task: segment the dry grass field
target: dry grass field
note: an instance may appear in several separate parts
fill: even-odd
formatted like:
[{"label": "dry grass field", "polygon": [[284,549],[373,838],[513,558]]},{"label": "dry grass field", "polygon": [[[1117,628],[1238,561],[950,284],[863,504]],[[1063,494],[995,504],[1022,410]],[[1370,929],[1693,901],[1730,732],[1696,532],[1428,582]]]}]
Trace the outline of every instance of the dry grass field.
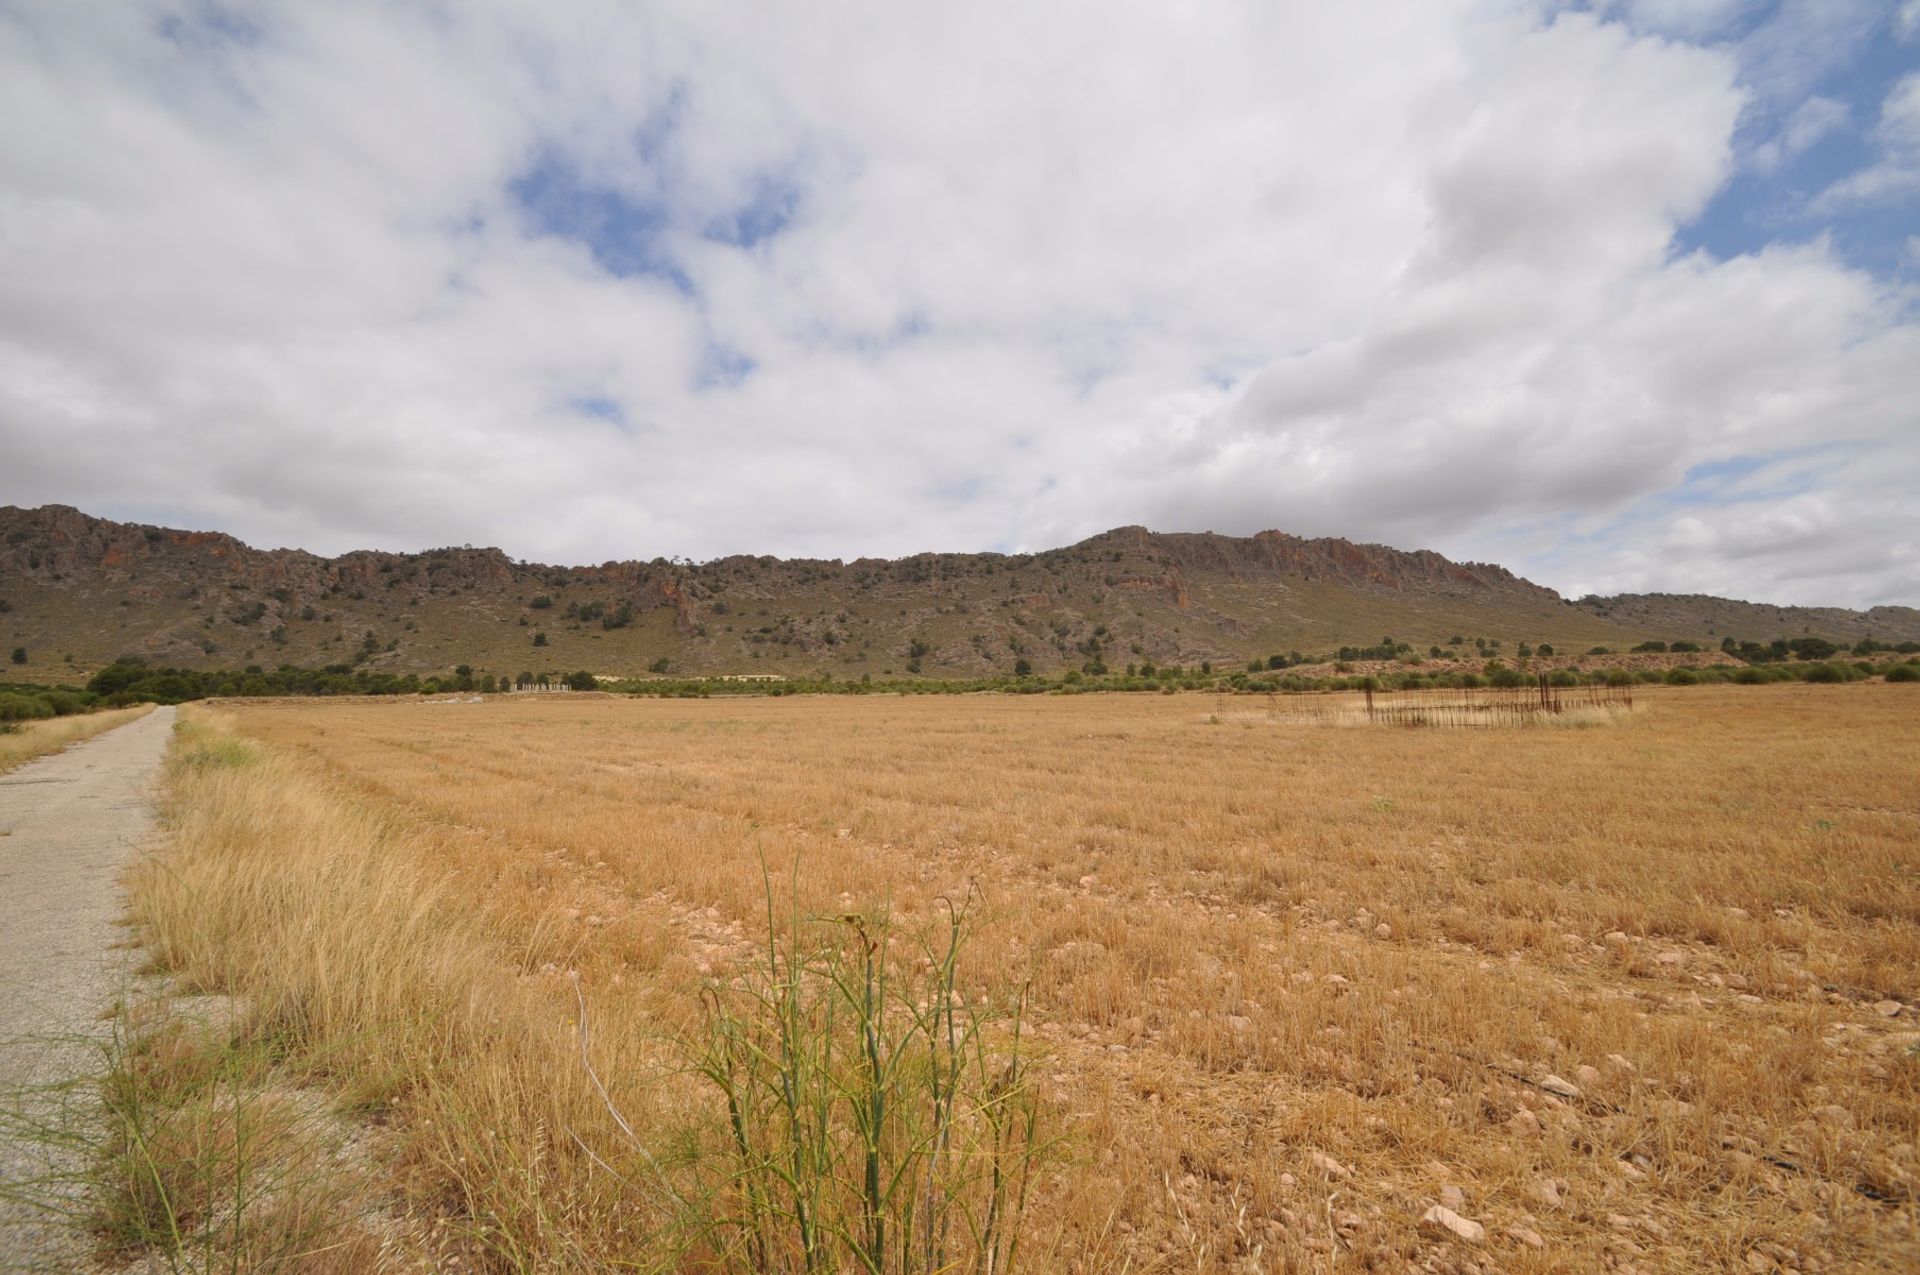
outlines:
[{"label": "dry grass field", "polygon": [[52,753],[135,719],[152,710],[152,705],[143,704],[126,708],[16,723],[11,730],[0,732],[0,772],[4,772],[39,757]]},{"label": "dry grass field", "polygon": [[[186,990],[238,997],[237,1045],[269,1045],[264,1086],[294,1108],[321,1092],[345,1117],[324,1158],[334,1195],[271,1221],[290,1269],[643,1269],[664,1253],[682,1270],[719,1269],[725,1255],[676,1229],[697,1191],[724,1113],[685,1062],[718,990],[764,955],[770,875],[776,914],[889,916],[902,936],[938,930],[944,900],[979,898],[956,982],[969,1003],[1006,1004],[1023,987],[1044,1146],[1018,1266],[1060,1272],[1910,1270],[1920,1264],[1914,1190],[1920,1179],[1920,695],[1902,685],[1650,689],[1630,716],[1586,729],[1343,729],[1272,716],[1265,701],[1201,696],[782,698],[722,702],[531,696],[475,702],[280,703],[192,709],[169,775],[173,844],[134,880],[135,910],[155,959]],[[591,1061],[635,1135],[622,1134],[580,1060],[575,977],[592,1022]],[[139,1062],[161,1097],[192,1050],[175,1042]],[[1438,1203],[1464,1219],[1465,1238],[1421,1218]],[[183,1158],[226,1146],[202,1119]]]}]

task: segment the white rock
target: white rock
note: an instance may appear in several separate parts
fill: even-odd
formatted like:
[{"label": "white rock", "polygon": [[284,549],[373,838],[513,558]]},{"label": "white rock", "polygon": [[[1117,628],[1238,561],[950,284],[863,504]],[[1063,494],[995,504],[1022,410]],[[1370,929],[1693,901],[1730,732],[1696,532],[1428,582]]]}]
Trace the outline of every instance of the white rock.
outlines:
[{"label": "white rock", "polygon": [[1310,1154],[1308,1158],[1310,1163],[1330,1177],[1343,1180],[1351,1178],[1351,1170],[1325,1153],[1316,1151]]},{"label": "white rock", "polygon": [[1513,1239],[1527,1247],[1538,1250],[1544,1248],[1544,1238],[1537,1231],[1523,1227],[1513,1227],[1507,1232]]},{"label": "white rock", "polygon": [[1576,1079],[1580,1084],[1591,1087],[1601,1084],[1603,1077],[1597,1068],[1587,1064],[1581,1064],[1576,1069]]},{"label": "white rock", "polygon": [[1902,1012],[1903,1007],[1900,1001],[1888,999],[1877,1002],[1874,1007],[1876,1012],[1883,1017],[1891,1018],[1896,1017]]},{"label": "white rock", "polygon": [[1441,1205],[1435,1205],[1427,1210],[1420,1220],[1420,1225],[1423,1230],[1441,1237],[1456,1238],[1468,1243],[1479,1243],[1484,1240],[1485,1228],[1479,1222],[1468,1219]]},{"label": "white rock", "polygon": [[1549,1074],[1539,1083],[1539,1087],[1545,1092],[1564,1099],[1578,1099],[1582,1092],[1573,1084],[1555,1074]]},{"label": "white rock", "polygon": [[1450,1185],[1440,1188],[1439,1199],[1441,1204],[1451,1210],[1458,1212],[1466,1207],[1466,1198],[1463,1190],[1456,1185]]}]

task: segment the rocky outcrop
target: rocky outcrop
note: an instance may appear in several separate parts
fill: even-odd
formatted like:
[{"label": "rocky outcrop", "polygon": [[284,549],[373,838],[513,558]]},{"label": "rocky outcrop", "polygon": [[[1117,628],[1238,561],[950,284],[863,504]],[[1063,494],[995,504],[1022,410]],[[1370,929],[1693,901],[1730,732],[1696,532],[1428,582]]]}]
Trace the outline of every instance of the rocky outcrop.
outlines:
[{"label": "rocky outcrop", "polygon": [[207,668],[282,661],[310,665],[365,662],[399,671],[429,671],[462,662],[491,668],[592,664],[596,671],[642,670],[666,658],[677,672],[839,671],[882,676],[914,664],[935,677],[1010,672],[1017,660],[1043,672],[1096,664],[1231,665],[1292,649],[1326,657],[1343,646],[1371,646],[1389,631],[1423,650],[1457,636],[1552,644],[1568,654],[1600,644],[1621,652],[1645,637],[1702,639],[1702,629],[1764,639],[1807,631],[1844,638],[1920,636],[1920,611],[1887,606],[1868,613],[1764,607],[1729,600],[1650,595],[1571,602],[1494,564],[1454,562],[1437,553],[1268,531],[1245,537],[1121,527],[1065,547],[1028,554],[922,553],[898,559],[786,559],[741,554],[704,563],[635,558],[567,568],[516,562],[499,549],[452,546],[412,553],[356,551],[328,559],[299,550],[257,550],[224,533],[118,523],[55,504],[33,509],[0,507],[0,632],[30,652],[29,673],[57,678],[124,653]]}]

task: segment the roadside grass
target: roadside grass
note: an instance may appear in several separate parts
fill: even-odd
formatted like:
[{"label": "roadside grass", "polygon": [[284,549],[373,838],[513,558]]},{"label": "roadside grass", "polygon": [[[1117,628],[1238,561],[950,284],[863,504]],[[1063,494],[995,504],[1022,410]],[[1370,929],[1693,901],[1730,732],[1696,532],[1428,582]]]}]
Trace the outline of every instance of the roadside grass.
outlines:
[{"label": "roadside grass", "polygon": [[0,1131],[19,1169],[3,1188],[22,1216],[58,1224],[92,1249],[97,1264],[113,1270],[131,1262],[150,1272],[258,1271],[297,1274],[376,1269],[379,1239],[354,1224],[366,1207],[368,1179],[349,1153],[350,1131],[314,1092],[287,1089],[274,1081],[274,1049],[230,1035],[222,1021],[179,1011],[167,998],[132,989],[110,1012],[106,1033],[49,1043],[100,1061],[86,1076],[10,1089],[0,1096]]},{"label": "roadside grass", "polygon": [[[942,984],[985,1015],[969,1078],[985,1121],[1016,1022],[1039,1133],[1023,1232],[1021,1267],[1069,1272],[1347,1268],[1684,1270],[1758,1263],[1803,1270],[1903,1269],[1920,1256],[1910,1221],[1920,1161],[1920,1064],[1911,1045],[1920,937],[1910,776],[1920,759],[1896,686],[1647,689],[1655,710],[1597,731],[1220,729],[1179,698],[281,705],[189,710],[168,779],[172,845],[135,876],[134,908],[161,963],[185,988],[242,997],[248,1038],[277,1041],[271,1083],[323,1089],[339,1109],[384,1131],[372,1175],[408,1251],[491,1270],[746,1269],[808,1254],[783,1167],[798,1147],[848,1242],[815,1269],[862,1270],[880,1216],[889,1253],[907,1225],[871,1192],[870,1150],[925,1146],[938,1063],[900,1067],[900,1134],[866,1138],[859,1123],[868,953],[888,952],[890,1058],[937,1057],[923,1026]],[[1452,1197],[1487,1229],[1477,1246],[1420,1227],[1427,1206]],[[940,974],[945,900],[969,899],[965,946]],[[758,1097],[744,1151],[726,1116],[728,1093]],[[824,1100],[836,1137],[804,1139]]]},{"label": "roadside grass", "polygon": [[234,1039],[218,1025],[181,1018],[162,1001],[119,1015],[100,1103],[106,1138],[91,1168],[89,1225],[109,1254],[171,1271],[327,1272],[374,1269],[380,1258],[380,1238],[360,1225],[371,1183],[348,1151],[351,1132],[316,1091],[289,1089],[276,1078],[274,1041]]},{"label": "roadside grass", "polygon": [[[99,1222],[116,1247],[177,1253],[191,1238],[239,1263],[366,1260],[377,1237],[389,1262],[425,1254],[503,1270],[690,1269],[929,1272],[952,1269],[1011,1271],[1041,1143],[1017,1005],[979,1003],[954,987],[967,913],[951,912],[941,946],[896,959],[894,928],[882,918],[791,919],[785,945],[771,926],[765,964],[706,988],[677,1021],[637,1007],[638,987],[594,988],[596,1031],[587,1035],[588,999],[553,935],[519,931],[424,868],[418,834],[289,758],[198,714],[182,725],[167,765],[169,847],[135,867],[129,889],[153,967],[185,995],[241,998],[230,1047],[205,1052],[169,1026],[133,1042],[108,1089],[116,1129]],[[372,1230],[339,1201],[370,1198],[363,1164],[332,1185],[309,1178],[317,1144],[297,1122],[318,1109],[380,1127],[383,1215],[411,1220]],[[266,1193],[272,1208],[221,1207],[218,1188],[245,1180]]]},{"label": "roadside grass", "polygon": [[144,704],[124,708],[7,724],[8,728],[0,731],[0,774],[40,757],[47,755],[141,717],[152,710],[152,705]]}]

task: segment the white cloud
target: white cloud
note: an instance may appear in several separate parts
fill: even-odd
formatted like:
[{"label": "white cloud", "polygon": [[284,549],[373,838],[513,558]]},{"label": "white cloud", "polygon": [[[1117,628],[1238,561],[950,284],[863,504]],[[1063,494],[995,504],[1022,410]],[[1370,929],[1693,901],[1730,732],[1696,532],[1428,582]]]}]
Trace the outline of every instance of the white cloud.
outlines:
[{"label": "white cloud", "polygon": [[1913,72],[1896,82],[1882,103],[1875,136],[1880,148],[1879,158],[1874,163],[1832,184],[1813,201],[1815,212],[1826,212],[1852,205],[1873,203],[1920,193],[1920,72]]},{"label": "white cloud", "polygon": [[1911,40],[1920,34],[1920,0],[1903,0],[1895,16],[1895,32],[1901,40]]},{"label": "white cloud", "polygon": [[1748,156],[1748,163],[1763,173],[1772,173],[1784,163],[1798,156],[1829,135],[1843,128],[1849,122],[1850,110],[1844,103],[1829,97],[1814,95],[1800,104],[1774,136],[1754,148]]},{"label": "white cloud", "polygon": [[[222,29],[201,3],[53,7],[0,21],[0,330],[0,500],[54,500],[317,548],[473,542],[558,560],[753,551],[834,555],[1054,543],[1120,523],[1344,534],[1502,560],[1565,588],[1694,585],[1785,600],[1877,601],[1920,594],[1911,420],[1920,350],[1895,296],[1815,243],[1722,263],[1670,256],[1672,235],[1726,179],[1743,101],[1731,53],[1665,37],[1719,31],[1733,4],[1666,5],[1662,37],[1520,0],[1319,6],[1003,5],[957,9],[824,3],[793,10],[581,1],[562,5],[263,4]],[[583,242],[547,233],[510,194],[537,155],[648,212],[652,250],[685,278],[609,275]],[[1814,434],[1853,446],[1810,490],[1746,493],[1733,513],[1684,510],[1711,533],[1685,555],[1666,551],[1675,489],[1698,463],[1787,450]],[[745,247],[702,236],[773,185],[792,209],[783,231]],[[718,345],[753,367],[736,385],[700,386]],[[1829,545],[1852,538],[1885,561],[1840,563]],[[577,411],[583,397],[618,402],[619,421]]]}]

